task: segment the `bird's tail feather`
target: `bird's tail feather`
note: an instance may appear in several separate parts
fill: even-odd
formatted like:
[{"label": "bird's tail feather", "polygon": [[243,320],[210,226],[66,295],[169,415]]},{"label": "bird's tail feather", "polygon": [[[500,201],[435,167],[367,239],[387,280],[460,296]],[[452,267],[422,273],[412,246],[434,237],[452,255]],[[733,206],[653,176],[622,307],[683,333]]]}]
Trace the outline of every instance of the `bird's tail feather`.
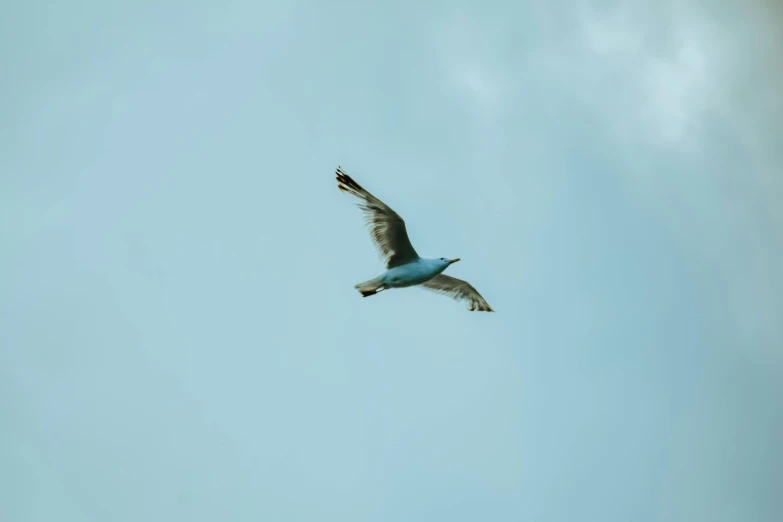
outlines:
[{"label": "bird's tail feather", "polygon": [[371,296],[385,289],[381,277],[376,277],[376,278],[369,280],[359,284],[355,285],[355,288],[361,293],[363,297]]}]

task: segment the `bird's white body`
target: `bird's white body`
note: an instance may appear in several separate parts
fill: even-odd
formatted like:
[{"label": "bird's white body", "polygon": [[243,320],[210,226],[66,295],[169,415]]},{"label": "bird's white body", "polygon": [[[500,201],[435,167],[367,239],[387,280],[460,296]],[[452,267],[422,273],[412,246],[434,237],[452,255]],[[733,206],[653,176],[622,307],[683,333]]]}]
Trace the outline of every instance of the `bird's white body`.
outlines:
[{"label": "bird's white body", "polygon": [[440,275],[449,265],[460,259],[449,260],[444,258],[434,259],[421,258],[417,256],[413,261],[387,269],[387,271],[377,277],[359,284],[355,286],[365,297],[387,289],[396,288],[402,288],[424,284]]},{"label": "bird's white body", "polygon": [[389,269],[380,276],[382,284],[385,288],[402,288],[421,284],[431,279],[445,270],[450,264],[439,259],[428,259],[420,258],[410,263],[395,267]]}]

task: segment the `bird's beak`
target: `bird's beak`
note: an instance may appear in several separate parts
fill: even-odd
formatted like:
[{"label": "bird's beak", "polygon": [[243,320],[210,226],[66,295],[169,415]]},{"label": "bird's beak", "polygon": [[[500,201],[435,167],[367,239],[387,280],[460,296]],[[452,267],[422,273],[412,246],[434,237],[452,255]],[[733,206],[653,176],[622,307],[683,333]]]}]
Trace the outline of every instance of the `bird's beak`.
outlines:
[{"label": "bird's beak", "polygon": [[450,265],[451,264],[455,263],[461,260],[459,259],[461,258],[454,258],[456,259],[452,259],[448,261]]}]

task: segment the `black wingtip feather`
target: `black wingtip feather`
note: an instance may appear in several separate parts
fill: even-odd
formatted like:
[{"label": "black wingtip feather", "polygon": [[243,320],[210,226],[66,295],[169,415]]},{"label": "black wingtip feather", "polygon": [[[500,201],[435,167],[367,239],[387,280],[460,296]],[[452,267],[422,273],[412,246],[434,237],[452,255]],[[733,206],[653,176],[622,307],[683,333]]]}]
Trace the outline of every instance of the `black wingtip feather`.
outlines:
[{"label": "black wingtip feather", "polygon": [[336,173],[336,179],[339,183],[344,185],[347,187],[357,191],[363,191],[363,188],[349,176],[338,166]]}]

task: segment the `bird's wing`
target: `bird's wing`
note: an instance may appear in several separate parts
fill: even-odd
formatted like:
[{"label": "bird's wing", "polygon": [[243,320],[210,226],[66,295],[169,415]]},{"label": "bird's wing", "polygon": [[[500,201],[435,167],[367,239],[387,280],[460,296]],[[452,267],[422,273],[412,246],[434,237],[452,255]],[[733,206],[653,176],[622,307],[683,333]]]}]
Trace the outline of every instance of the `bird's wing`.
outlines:
[{"label": "bird's wing", "polygon": [[408,263],[417,259],[418,255],[411,244],[409,239],[404,221],[398,214],[363,188],[338,167],[336,171],[336,177],[339,189],[358,198],[361,201],[357,204],[364,213],[365,221],[369,228],[372,240],[386,266],[390,268]]},{"label": "bird's wing", "polygon": [[477,291],[474,287],[465,281],[442,274],[440,274],[420,285],[425,288],[451,297],[456,300],[463,300],[467,302],[467,308],[471,311],[480,311],[495,312],[486,301]]}]

